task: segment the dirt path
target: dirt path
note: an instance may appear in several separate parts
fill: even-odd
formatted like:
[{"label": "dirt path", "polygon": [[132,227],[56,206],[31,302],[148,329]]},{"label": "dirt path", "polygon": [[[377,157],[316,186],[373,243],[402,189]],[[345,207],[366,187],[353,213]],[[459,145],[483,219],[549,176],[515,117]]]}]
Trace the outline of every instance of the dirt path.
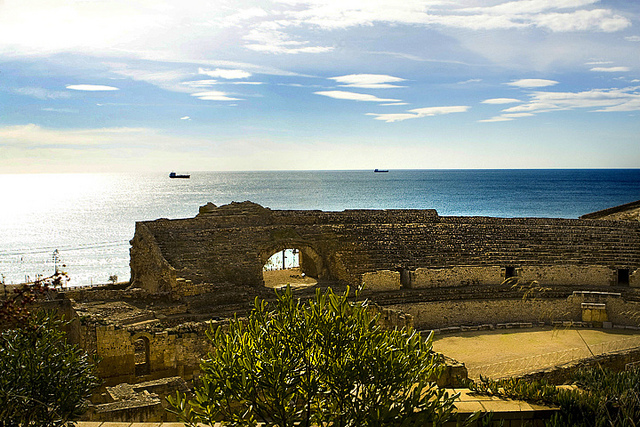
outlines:
[{"label": "dirt path", "polygon": [[292,288],[297,288],[311,286],[317,284],[317,280],[307,276],[303,276],[299,268],[293,268],[291,269],[264,271],[263,276],[266,287],[273,288],[283,286],[290,284]]}]

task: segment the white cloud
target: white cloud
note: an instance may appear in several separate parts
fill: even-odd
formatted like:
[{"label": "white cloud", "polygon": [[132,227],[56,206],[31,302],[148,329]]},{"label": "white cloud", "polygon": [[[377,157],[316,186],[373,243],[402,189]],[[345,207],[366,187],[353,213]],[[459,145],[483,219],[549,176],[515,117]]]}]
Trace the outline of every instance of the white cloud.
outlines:
[{"label": "white cloud", "polygon": [[502,117],[511,118],[517,118],[534,116],[534,114],[532,113],[514,113],[510,114],[503,114]]},{"label": "white cloud", "polygon": [[481,102],[484,104],[502,104],[517,103],[521,103],[522,101],[517,99],[511,98],[494,98],[490,99],[487,99]]},{"label": "white cloud", "polygon": [[222,69],[218,68],[213,70],[209,70],[201,68],[199,68],[198,73],[209,76],[214,78],[233,79],[245,79],[253,75],[249,72],[237,69]]},{"label": "white cloud", "polygon": [[553,80],[541,79],[522,79],[516,80],[505,84],[517,87],[528,88],[546,87],[551,86],[558,84],[558,82]]},{"label": "white cloud", "polygon": [[479,120],[477,121],[483,123],[500,122],[511,121],[515,119],[503,116],[497,116],[489,119],[485,119]]},{"label": "white cloud", "polygon": [[405,81],[405,79],[388,75],[368,74],[350,74],[352,75],[347,75],[335,77],[331,77],[330,79],[343,84],[338,86],[347,87],[353,87],[370,89],[387,88],[393,88],[404,87],[390,83]]},{"label": "white cloud", "polygon": [[40,110],[50,112],[67,113],[78,113],[78,110],[67,108],[59,108],[47,107]]},{"label": "white cloud", "polygon": [[379,104],[382,106],[396,106],[409,105],[409,103],[403,102],[395,102],[391,103],[387,103]]},{"label": "white cloud", "polygon": [[192,119],[188,116],[184,116],[179,119],[181,120],[186,120],[188,121]]},{"label": "white cloud", "polygon": [[471,79],[467,80],[458,82],[458,84],[466,84],[482,82],[482,79]]},{"label": "white cloud", "polygon": [[218,81],[213,79],[204,79],[206,80],[185,81],[181,82],[181,84],[187,86],[191,88],[199,88],[211,86],[218,84]]},{"label": "white cloud", "polygon": [[532,23],[536,26],[548,29],[555,32],[570,32],[591,31],[614,32],[622,30],[630,26],[632,21],[623,16],[614,14],[611,10],[601,9],[593,10],[580,10],[569,13],[556,13],[540,14],[532,17]]},{"label": "white cloud", "polygon": [[596,89],[588,91],[576,92],[536,92],[531,95],[531,100],[524,104],[505,109],[502,113],[537,113],[564,110],[571,110],[581,108],[588,108],[598,112],[632,111],[636,111],[640,110],[640,87],[636,86],[622,89],[615,88],[611,89]]},{"label": "white cloud", "polygon": [[304,41],[296,40],[280,29],[284,26],[292,25],[284,21],[274,22],[266,21],[252,29],[242,38],[250,42],[244,47],[258,52],[278,54],[322,53],[332,51],[334,47],[328,46],[310,46],[310,41]]},{"label": "white cloud", "polygon": [[198,99],[210,101],[237,101],[243,99],[231,97],[230,98],[229,94],[221,91],[207,91],[203,92],[197,92],[190,95],[198,98]]},{"label": "white cloud", "polygon": [[13,92],[22,95],[44,100],[47,99],[53,99],[68,98],[71,96],[68,92],[58,91],[54,91],[38,87],[23,87],[19,88],[13,89]]},{"label": "white cloud", "polygon": [[388,114],[368,113],[365,115],[375,116],[375,119],[387,122],[394,122],[418,118],[456,113],[466,112],[471,107],[467,106],[441,106],[439,107],[427,107],[408,110],[408,113],[396,113]]},{"label": "white cloud", "polygon": [[67,89],[79,91],[116,91],[120,89],[112,86],[101,85],[81,84],[76,85],[67,85],[66,88]]},{"label": "white cloud", "polygon": [[313,93],[337,99],[358,101],[373,102],[397,102],[402,100],[394,99],[390,99],[380,98],[373,95],[352,92],[342,91],[318,91]]},{"label": "white cloud", "polygon": [[590,71],[599,72],[626,72],[630,71],[630,67],[619,66],[617,67],[595,67],[590,69]]},{"label": "white cloud", "polygon": [[629,37],[625,37],[625,40],[632,42],[640,42],[640,36],[627,36]]}]

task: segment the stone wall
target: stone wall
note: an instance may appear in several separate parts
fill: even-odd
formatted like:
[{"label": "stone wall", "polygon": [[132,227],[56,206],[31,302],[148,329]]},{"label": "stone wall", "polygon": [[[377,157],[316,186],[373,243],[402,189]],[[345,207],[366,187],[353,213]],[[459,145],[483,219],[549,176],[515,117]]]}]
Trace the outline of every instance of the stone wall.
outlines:
[{"label": "stone wall", "polygon": [[[416,286],[461,286],[468,282],[480,284],[499,281],[496,268],[518,270],[530,277],[542,277],[559,283],[578,284],[583,280],[608,286],[619,269],[634,271],[640,267],[640,224],[633,222],[532,218],[441,217],[433,210],[347,210],[340,212],[270,210],[250,202],[242,202],[209,209],[194,218],[175,220],[164,219],[137,223],[131,250],[132,285],[153,292],[180,292],[175,278],[190,280],[194,285],[205,284],[213,291],[217,284],[227,283],[263,287],[262,268],[269,256],[283,248],[299,248],[302,254],[304,272],[312,277],[360,285],[364,274],[385,270],[399,272],[404,286],[410,286],[411,272]],[[640,285],[636,279],[632,281],[630,273],[629,285]],[[375,284],[386,289],[389,284]]]},{"label": "stone wall", "polygon": [[[135,383],[173,376],[179,376],[187,380],[191,380],[199,374],[199,362],[211,349],[210,343],[205,334],[211,322],[200,322],[191,324],[154,333],[130,331],[125,328],[112,325],[89,325],[83,326],[83,340],[79,344],[88,351],[100,357],[98,365],[98,375],[105,380],[105,385],[112,385],[124,382]],[[147,347],[147,366],[136,365],[136,351],[134,346],[135,340],[141,340]]]},{"label": "stone wall", "polygon": [[640,326],[640,303],[633,301],[626,301],[620,294],[604,292],[575,292],[567,298],[549,298],[541,297],[525,299],[471,299],[455,301],[440,301],[398,304],[387,307],[397,310],[402,310],[413,318],[414,327],[419,330],[439,329],[456,326],[527,322],[536,324],[542,322],[549,324],[560,321],[583,322],[583,312],[589,308],[585,303],[603,303],[608,321],[616,325],[635,326]]},{"label": "stone wall", "polygon": [[384,271],[380,271],[364,273],[362,277],[362,287],[367,290],[378,291],[397,290],[401,288],[401,274],[397,272],[385,270]]},{"label": "stone wall", "polygon": [[423,288],[440,287],[463,286],[477,285],[498,284],[504,280],[505,276],[504,268],[497,266],[482,266],[478,267],[470,266],[453,266],[445,268],[418,268],[414,271],[410,272],[410,281],[407,287],[414,288]]}]

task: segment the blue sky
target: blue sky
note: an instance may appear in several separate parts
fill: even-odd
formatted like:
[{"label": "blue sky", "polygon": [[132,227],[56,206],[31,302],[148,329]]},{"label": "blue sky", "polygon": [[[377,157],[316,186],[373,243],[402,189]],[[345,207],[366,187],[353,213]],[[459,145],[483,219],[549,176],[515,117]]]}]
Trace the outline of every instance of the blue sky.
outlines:
[{"label": "blue sky", "polygon": [[487,1],[369,0],[276,0],[272,1],[160,0],[3,0],[0,9],[0,173],[237,170],[419,168],[579,168],[640,167],[640,1],[556,0]]}]

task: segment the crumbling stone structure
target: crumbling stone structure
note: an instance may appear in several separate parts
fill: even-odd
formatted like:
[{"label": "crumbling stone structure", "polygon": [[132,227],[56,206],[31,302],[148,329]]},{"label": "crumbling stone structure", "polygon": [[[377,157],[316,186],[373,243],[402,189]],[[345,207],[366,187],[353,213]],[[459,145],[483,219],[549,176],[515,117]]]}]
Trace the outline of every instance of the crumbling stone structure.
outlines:
[{"label": "crumbling stone structure", "polygon": [[131,244],[131,286],[153,293],[164,293],[184,296],[213,291],[220,285],[247,285],[257,288],[263,286],[262,268],[270,256],[286,247],[300,250],[300,267],[305,274],[319,279],[359,286],[363,284],[375,290],[390,290],[404,288],[429,288],[500,284],[505,278],[516,276],[522,280],[552,285],[615,286],[640,287],[640,223],[632,221],[532,218],[443,217],[434,210],[349,210],[338,212],[287,210],[272,210],[250,202],[242,202],[217,207],[212,204],[204,205],[195,218],[138,222]]}]

